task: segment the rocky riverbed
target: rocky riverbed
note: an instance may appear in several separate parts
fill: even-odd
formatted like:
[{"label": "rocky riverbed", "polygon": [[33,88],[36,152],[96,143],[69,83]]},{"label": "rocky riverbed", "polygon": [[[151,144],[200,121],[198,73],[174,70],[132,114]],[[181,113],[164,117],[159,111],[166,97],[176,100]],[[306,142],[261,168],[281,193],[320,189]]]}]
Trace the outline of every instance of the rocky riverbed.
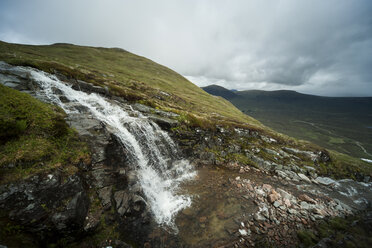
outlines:
[{"label": "rocky riverbed", "polygon": [[[196,194],[192,208],[184,210],[176,219],[180,229],[180,237],[188,246],[195,247],[261,247],[266,245],[276,247],[295,247],[299,244],[298,231],[314,228],[320,221],[356,214],[358,210],[367,208],[364,202],[371,201],[371,185],[361,185],[366,188],[353,198],[342,198],[343,191],[337,190],[337,182],[328,186],[317,183],[308,182],[307,187],[302,183],[294,181],[288,181],[276,176],[269,176],[263,171],[255,169],[240,170],[236,165],[231,165],[227,168],[206,166],[200,168],[197,179],[185,186],[185,190]],[[363,203],[357,199],[364,199]]]}]

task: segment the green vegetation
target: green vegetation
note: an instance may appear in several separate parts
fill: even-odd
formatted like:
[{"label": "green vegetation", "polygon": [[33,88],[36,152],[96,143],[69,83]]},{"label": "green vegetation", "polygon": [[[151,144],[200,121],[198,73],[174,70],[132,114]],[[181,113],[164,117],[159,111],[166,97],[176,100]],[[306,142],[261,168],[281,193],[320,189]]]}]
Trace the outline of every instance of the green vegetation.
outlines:
[{"label": "green vegetation", "polygon": [[4,86],[0,84],[0,178],[3,183],[16,180],[33,174],[34,173],[45,171],[52,168],[59,167],[67,173],[74,173],[77,169],[74,165],[83,159],[87,159],[88,151],[85,145],[78,140],[74,131],[68,126],[64,120],[65,115],[62,110],[54,106],[40,102],[26,93],[22,93]]},{"label": "green vegetation", "polygon": [[264,128],[258,121],[242,113],[229,102],[222,98],[210,95],[175,72],[150,60],[117,48],[104,48],[79,46],[68,44],[57,44],[46,46],[19,45],[0,42],[0,60],[15,65],[22,65],[34,67],[47,72],[53,72],[57,71],[65,76],[83,80],[101,86],[107,86],[112,94],[124,97],[128,100],[139,101],[151,106],[185,115],[193,124],[211,128],[211,123],[218,122],[225,125],[241,125],[259,127]]},{"label": "green vegetation", "polygon": [[221,96],[229,100],[238,108],[245,113],[257,119],[267,126],[272,128],[277,131],[299,139],[309,140],[321,146],[359,158],[367,158],[372,159],[372,134],[371,130],[372,124],[372,97],[322,97],[302,94],[292,91],[260,91],[256,90],[232,92],[222,87],[212,85],[204,88],[207,92]]},{"label": "green vegetation", "polygon": [[3,218],[3,213],[0,212],[0,227],[1,225],[0,234],[1,239],[6,237],[6,239],[8,247],[38,247],[37,243],[36,243],[31,235],[24,232],[24,227],[16,223],[10,221]]},{"label": "green vegetation", "polygon": [[344,154],[334,151],[330,151],[331,160],[328,164],[321,163],[317,168],[318,174],[338,179],[347,178],[358,179],[358,175],[372,175],[372,170],[371,165],[367,163]]},{"label": "green vegetation", "polygon": [[304,247],[312,247],[317,243],[324,238],[329,238],[329,242],[327,247],[346,247],[355,248],[357,247],[364,248],[370,247],[371,242],[372,244],[371,230],[368,226],[368,223],[364,223],[364,215],[363,214],[356,216],[350,216],[346,218],[336,217],[323,221],[316,225],[313,230],[302,230],[297,233],[299,239],[301,243]]}]

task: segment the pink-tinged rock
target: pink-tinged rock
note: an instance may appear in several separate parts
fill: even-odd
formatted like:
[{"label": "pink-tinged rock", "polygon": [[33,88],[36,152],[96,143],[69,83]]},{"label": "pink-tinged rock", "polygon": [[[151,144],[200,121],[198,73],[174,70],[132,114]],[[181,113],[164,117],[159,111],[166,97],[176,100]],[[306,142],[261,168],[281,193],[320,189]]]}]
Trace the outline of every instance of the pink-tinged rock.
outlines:
[{"label": "pink-tinged rock", "polygon": [[254,190],[251,184],[249,182],[247,185],[246,183],[246,187],[249,191],[253,191]]},{"label": "pink-tinged rock", "polygon": [[325,210],[316,208],[314,210],[313,208],[313,213],[321,216],[326,216],[327,214]]},{"label": "pink-tinged rock", "polygon": [[309,224],[308,223],[305,219],[301,219],[301,222],[305,225]]},{"label": "pink-tinged rock", "polygon": [[271,203],[271,204],[278,200],[279,198],[279,194],[275,194],[273,193],[269,195],[267,199],[268,199],[269,203]]},{"label": "pink-tinged rock", "polygon": [[206,222],[207,221],[207,217],[205,216],[203,216],[199,218],[199,222],[202,223]]},{"label": "pink-tinged rock", "polygon": [[286,207],[290,207],[291,205],[291,203],[289,199],[284,199],[284,204]]},{"label": "pink-tinged rock", "polygon": [[272,186],[268,184],[263,184],[262,187],[263,190],[267,192],[270,192],[272,190]]},{"label": "pink-tinged rock", "polygon": [[301,194],[298,198],[303,201],[305,201],[312,204],[316,204],[316,201],[311,198],[307,195],[305,194]]}]

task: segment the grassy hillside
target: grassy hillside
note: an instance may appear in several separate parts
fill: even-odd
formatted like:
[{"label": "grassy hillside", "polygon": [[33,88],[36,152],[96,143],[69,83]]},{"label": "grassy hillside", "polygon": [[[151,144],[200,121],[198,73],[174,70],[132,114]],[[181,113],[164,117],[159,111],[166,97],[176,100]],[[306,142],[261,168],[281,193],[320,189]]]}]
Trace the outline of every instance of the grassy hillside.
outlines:
[{"label": "grassy hillside", "polygon": [[[235,98],[228,98],[233,104],[245,113],[259,120],[265,125],[290,136],[311,141],[321,146],[354,156],[355,157],[372,158],[372,97],[324,97],[302,94],[292,91],[267,91],[251,90],[247,91],[234,92]],[[204,89],[209,92],[208,88]]]},{"label": "grassy hillside", "polygon": [[0,60],[15,65],[28,65],[49,72],[55,71],[102,86],[107,86],[113,94],[124,97],[129,100],[136,101],[181,114],[184,119],[197,125],[207,126],[217,120],[228,125],[242,124],[257,127],[262,126],[258,121],[243,114],[229,102],[224,99],[210,95],[177,73],[144,57],[138,56],[121,49],[78,46],[69,44],[58,44],[43,46],[20,45],[0,42]]},{"label": "grassy hillside", "polygon": [[[180,114],[179,121],[188,124],[181,127],[199,126],[205,128],[212,128],[217,125],[232,126],[243,126],[253,129],[259,129],[265,133],[287,144],[303,149],[320,150],[321,148],[307,142],[299,141],[271,130],[255,119],[243,113],[228,101],[222,98],[210,95],[175,72],[148,59],[130,53],[121,49],[113,48],[104,48],[77,46],[69,44],[57,44],[46,46],[19,45],[0,42],[0,60],[15,65],[31,66],[49,72],[63,74],[71,79],[79,79],[108,88],[111,94],[123,97],[130,101],[143,103],[151,106]],[[51,144],[51,149],[45,149],[46,154],[35,160],[31,159],[31,168],[39,168],[33,166],[39,161],[43,161],[54,157],[50,154],[58,153],[59,144],[64,144],[64,149],[74,147],[73,143],[66,145],[66,142],[54,139],[54,136],[46,135],[48,141],[44,144]],[[360,161],[346,159],[334,153],[334,164],[340,162],[335,168],[341,167],[346,168],[352,163],[358,172],[360,167],[368,174],[370,170]],[[11,159],[12,154],[18,153],[6,148],[2,148],[3,156]],[[50,162],[46,168],[67,162],[61,158]],[[23,143],[14,144],[14,149],[22,149]],[[29,147],[39,147],[38,143]],[[22,130],[24,124],[19,123]],[[3,165],[9,165],[9,160]],[[39,136],[30,136],[32,139]],[[41,113],[46,112],[41,109]],[[12,143],[7,141],[7,145]]]},{"label": "grassy hillside", "polygon": [[60,109],[52,105],[40,102],[26,93],[22,93],[7,87],[0,84],[0,182],[5,183],[29,176],[35,173],[44,172],[57,167],[62,171],[69,173],[76,171],[75,165],[82,159],[87,159],[88,155],[88,150],[86,146],[76,138],[76,134],[66,123],[64,119],[65,113]]}]

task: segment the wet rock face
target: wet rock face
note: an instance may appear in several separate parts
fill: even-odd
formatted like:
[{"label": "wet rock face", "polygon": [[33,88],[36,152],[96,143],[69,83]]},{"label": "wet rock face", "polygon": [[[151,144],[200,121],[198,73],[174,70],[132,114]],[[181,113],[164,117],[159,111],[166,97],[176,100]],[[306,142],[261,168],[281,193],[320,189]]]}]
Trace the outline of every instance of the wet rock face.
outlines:
[{"label": "wet rock face", "polygon": [[0,207],[8,212],[7,217],[12,221],[21,225],[30,232],[39,237],[40,240],[46,240],[54,236],[59,237],[79,232],[83,224],[89,208],[89,200],[84,188],[82,179],[77,175],[72,175],[66,178],[62,178],[57,172],[45,175],[37,175],[27,180],[7,185],[2,185],[0,189]]},{"label": "wet rock face", "polygon": [[[138,180],[128,158],[127,151],[116,136],[111,133],[110,129],[94,118],[84,107],[78,106],[76,102],[71,102],[66,98],[60,96],[60,100],[77,109],[78,113],[67,115],[66,122],[78,132],[80,138],[87,143],[90,149],[91,159],[90,163],[79,163],[78,173],[68,176],[56,170],[46,174],[38,174],[29,179],[6,185],[0,185],[0,207],[3,211],[1,217],[21,226],[25,232],[35,234],[34,238],[41,244],[53,243],[62,238],[72,241],[79,237],[79,239],[102,230],[102,219],[108,226],[121,226],[126,238],[130,237],[132,241],[141,243],[149,231],[149,226],[151,215],[141,189],[138,185]],[[32,81],[27,73],[15,72],[11,75],[4,76],[0,70],[0,76],[6,77],[5,81],[1,79],[2,83],[6,82],[8,86],[30,94],[43,100],[43,96],[37,95],[37,84]],[[77,80],[64,77],[59,75],[67,83],[85,92],[102,94],[110,97],[106,89]],[[174,116],[162,113],[157,113],[162,119],[163,123]],[[118,241],[121,247],[127,247],[124,242]],[[58,89],[54,89],[55,95],[61,93]]]},{"label": "wet rock face", "polygon": [[199,128],[184,130],[177,130],[172,132],[173,139],[177,141],[180,148],[190,160],[194,160],[196,164],[213,165],[221,165],[230,161],[228,161],[216,156],[216,151],[224,157],[233,153],[243,153],[242,146],[238,142],[230,144],[232,140],[239,140],[257,136],[256,132],[246,129],[241,129],[229,130],[219,127],[215,131],[205,130]]},{"label": "wet rock face", "polygon": [[79,133],[84,141],[86,141],[91,148],[92,154],[92,163],[87,172],[87,182],[93,190],[100,203],[99,209],[90,208],[87,216],[92,216],[91,221],[87,221],[84,228],[90,232],[94,231],[100,224],[100,218],[108,218],[111,225],[118,225],[121,233],[131,240],[139,243],[143,242],[143,237],[147,236],[150,228],[150,224],[151,214],[144,199],[142,190],[138,183],[138,178],[127,153],[128,152],[118,138],[110,132],[110,129],[89,115],[83,112],[76,116],[69,116],[67,120]]}]

